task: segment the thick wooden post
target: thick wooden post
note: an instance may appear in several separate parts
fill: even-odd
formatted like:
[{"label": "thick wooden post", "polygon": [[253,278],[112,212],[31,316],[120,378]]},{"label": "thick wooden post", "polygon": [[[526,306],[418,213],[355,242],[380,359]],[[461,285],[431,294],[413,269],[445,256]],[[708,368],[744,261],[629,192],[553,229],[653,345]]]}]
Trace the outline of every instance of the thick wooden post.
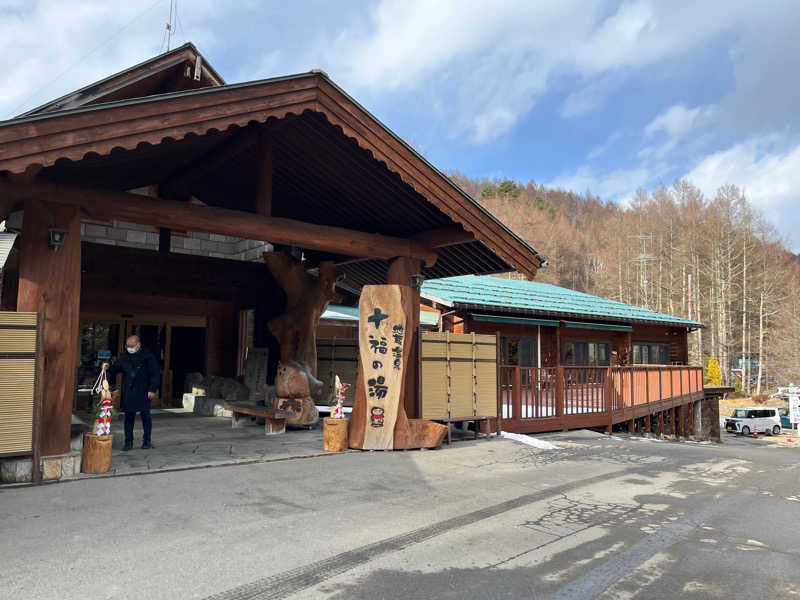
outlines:
[{"label": "thick wooden post", "polygon": [[171,250],[171,230],[167,228],[159,228],[159,243],[158,250],[160,254],[169,254]]},{"label": "thick wooden post", "polygon": [[659,436],[663,436],[664,430],[664,414],[663,410],[658,412],[657,425],[657,432]]},{"label": "thick wooden post", "polygon": [[256,170],[256,188],[255,211],[258,214],[269,217],[272,213],[273,171],[273,152],[272,137],[266,127],[262,126],[258,138]]},{"label": "thick wooden post", "polygon": [[407,315],[407,334],[409,338],[409,361],[408,366],[404,374],[405,380],[404,408],[408,419],[421,418],[418,409],[420,405],[418,380],[420,376],[418,352],[419,348],[418,337],[419,323],[420,287],[411,288],[411,277],[421,274],[422,264],[421,260],[405,257],[398,257],[391,262],[387,273],[387,283],[409,287],[412,292],[412,314]]},{"label": "thick wooden post", "polygon": [[[44,456],[69,452],[71,416],[74,396],[78,346],[81,274],[80,212],[77,207],[46,204],[36,200],[26,199],[21,244],[20,269],[17,308],[23,312],[38,312],[44,309],[46,317],[43,353],[45,360],[41,420],[41,452]],[[50,228],[67,230],[63,246],[56,250],[48,248]]]},{"label": "thick wooden post", "polygon": [[648,413],[644,418],[644,428],[646,433],[649,434],[651,433],[651,426],[652,426],[650,413]]}]

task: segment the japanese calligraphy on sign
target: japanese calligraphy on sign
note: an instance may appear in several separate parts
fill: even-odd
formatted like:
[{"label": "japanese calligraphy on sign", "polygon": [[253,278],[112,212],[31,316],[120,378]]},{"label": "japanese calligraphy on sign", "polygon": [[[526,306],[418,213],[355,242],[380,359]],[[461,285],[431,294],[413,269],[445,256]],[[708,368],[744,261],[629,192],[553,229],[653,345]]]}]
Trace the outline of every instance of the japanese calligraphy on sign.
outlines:
[{"label": "japanese calligraphy on sign", "polygon": [[363,378],[362,382],[366,397],[367,408],[365,417],[367,421],[364,436],[364,448],[379,449],[392,449],[394,428],[401,399],[400,395],[403,379],[407,317],[403,308],[399,286],[384,285],[380,286],[364,286],[359,305],[359,342]]}]

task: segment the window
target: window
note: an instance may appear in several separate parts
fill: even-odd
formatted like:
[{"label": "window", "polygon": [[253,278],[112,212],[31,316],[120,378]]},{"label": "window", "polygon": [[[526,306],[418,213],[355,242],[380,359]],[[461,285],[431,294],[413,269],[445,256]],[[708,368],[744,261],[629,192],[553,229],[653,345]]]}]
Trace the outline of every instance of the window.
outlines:
[{"label": "window", "polygon": [[670,358],[669,345],[664,343],[652,343],[638,342],[633,344],[633,364],[670,364]]},{"label": "window", "polygon": [[508,365],[526,367],[533,367],[537,366],[536,346],[536,339],[525,337],[501,337],[502,359],[504,365]]},{"label": "window", "polygon": [[566,365],[584,366],[591,365],[597,365],[604,366],[609,365],[610,351],[610,344],[602,342],[570,341],[563,342],[562,363]]}]

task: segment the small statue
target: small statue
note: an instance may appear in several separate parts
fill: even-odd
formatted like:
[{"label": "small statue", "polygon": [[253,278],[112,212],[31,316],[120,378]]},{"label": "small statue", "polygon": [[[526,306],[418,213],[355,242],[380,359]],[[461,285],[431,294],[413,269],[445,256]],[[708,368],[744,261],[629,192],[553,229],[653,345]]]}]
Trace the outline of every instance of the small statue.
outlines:
[{"label": "small statue", "polygon": [[335,379],[336,404],[332,413],[332,418],[345,419],[343,402],[345,397],[346,390],[350,387],[350,384],[341,382],[338,374]]},{"label": "small statue", "polygon": [[101,396],[95,429],[95,434],[98,436],[111,435],[112,396],[110,391],[105,368],[100,375],[102,379],[101,390]]}]

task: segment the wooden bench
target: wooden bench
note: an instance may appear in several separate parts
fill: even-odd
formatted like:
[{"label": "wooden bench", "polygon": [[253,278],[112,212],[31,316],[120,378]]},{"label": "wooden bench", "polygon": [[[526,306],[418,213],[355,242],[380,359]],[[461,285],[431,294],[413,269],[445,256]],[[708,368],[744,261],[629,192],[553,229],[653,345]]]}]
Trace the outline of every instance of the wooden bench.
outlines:
[{"label": "wooden bench", "polygon": [[265,419],[265,435],[272,435],[284,433],[286,425],[286,420],[295,416],[295,413],[291,411],[279,410],[261,405],[251,402],[237,402],[235,403],[226,403],[223,408],[232,412],[232,428],[236,428],[243,427],[249,423],[250,419],[244,417],[261,417]]},{"label": "wooden bench", "polygon": [[491,435],[489,424],[491,421],[495,421],[495,435],[499,436],[498,417],[494,416],[467,416],[469,417],[458,418],[436,419],[430,419],[447,425],[447,444],[449,445],[451,441],[451,423],[475,422],[475,439],[478,440],[479,430],[479,423],[482,430],[485,422],[487,430],[485,434],[486,438],[489,439]]}]

